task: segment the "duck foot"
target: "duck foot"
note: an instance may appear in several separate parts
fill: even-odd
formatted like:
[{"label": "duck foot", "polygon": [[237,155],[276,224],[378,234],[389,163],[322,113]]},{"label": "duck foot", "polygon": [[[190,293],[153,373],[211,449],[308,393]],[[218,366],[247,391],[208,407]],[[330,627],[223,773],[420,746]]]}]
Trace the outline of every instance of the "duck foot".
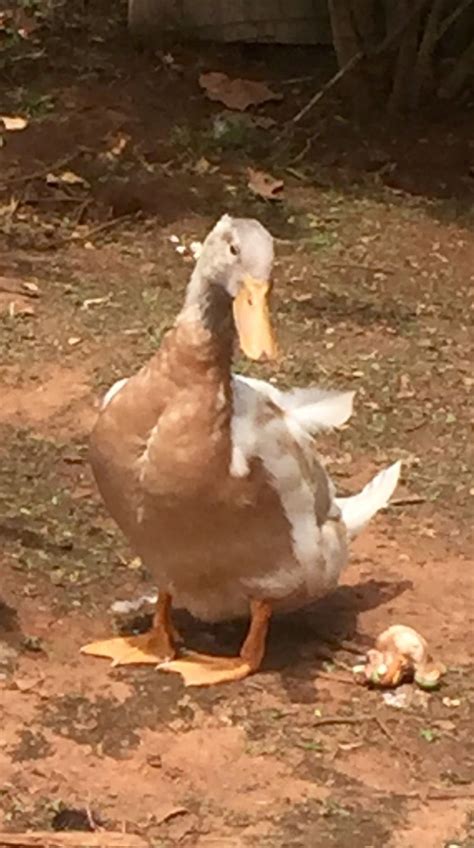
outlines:
[{"label": "duck foot", "polygon": [[116,637],[87,644],[80,649],[80,653],[112,659],[112,667],[131,664],[151,664],[155,665],[172,660],[176,657],[175,642],[182,641],[171,621],[170,609],[171,605],[171,598],[166,592],[159,596],[152,628],[149,632],[135,636]]},{"label": "duck foot", "polygon": [[249,629],[245,640],[242,646],[239,657],[218,657],[192,652],[183,652],[183,656],[160,665],[159,669],[163,671],[180,673],[186,686],[209,686],[243,679],[259,669],[264,655],[266,639],[271,613],[271,604],[264,600],[252,600],[250,604],[251,610],[251,619]]},{"label": "duck foot", "polygon": [[192,652],[186,652],[182,657],[161,664],[157,667],[161,671],[178,673],[182,676],[185,686],[207,686],[244,679],[254,671],[251,665],[240,657],[223,657],[213,656]]},{"label": "duck foot", "polygon": [[151,664],[156,665],[173,659],[175,652],[174,648],[159,637],[154,632],[150,632],[136,636],[117,637],[90,643],[81,647],[80,652],[87,655],[108,658],[112,659],[112,667],[133,664]]}]

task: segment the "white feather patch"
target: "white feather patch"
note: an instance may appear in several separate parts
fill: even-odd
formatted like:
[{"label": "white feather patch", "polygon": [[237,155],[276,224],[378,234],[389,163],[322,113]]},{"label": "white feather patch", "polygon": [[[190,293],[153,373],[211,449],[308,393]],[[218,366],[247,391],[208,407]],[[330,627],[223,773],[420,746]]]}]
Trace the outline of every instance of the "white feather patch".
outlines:
[{"label": "white feather patch", "polygon": [[107,391],[103,398],[101,405],[102,410],[109,404],[112,399],[123,387],[128,381],[128,378],[122,378],[114,383]]},{"label": "white feather patch", "polygon": [[386,507],[397,485],[401,470],[401,462],[399,461],[380,472],[365,486],[361,492],[354,496],[345,498],[337,498],[336,502],[342,513],[342,518],[351,537],[358,534],[378,511]]}]

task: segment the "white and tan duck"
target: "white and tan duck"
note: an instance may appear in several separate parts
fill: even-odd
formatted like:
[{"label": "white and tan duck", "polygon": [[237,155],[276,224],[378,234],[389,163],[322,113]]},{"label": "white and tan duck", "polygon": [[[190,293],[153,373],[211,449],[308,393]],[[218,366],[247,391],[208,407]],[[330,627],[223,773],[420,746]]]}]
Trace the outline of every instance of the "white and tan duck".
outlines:
[{"label": "white and tan duck", "polygon": [[[168,671],[179,672],[187,685],[206,685],[243,678],[259,669],[264,654],[268,626],[273,611],[296,610],[335,589],[348,555],[348,542],[389,500],[399,479],[399,462],[381,472],[355,497],[339,499],[315,449],[313,436],[320,429],[341,426],[352,414],[353,393],[327,392],[312,388],[283,392],[268,383],[231,374],[235,333],[245,354],[253,360],[276,355],[268,307],[274,240],[258,220],[234,219],[224,215],[208,235],[192,275],[181,312],[156,354],[137,374],[114,385],[106,395],[91,441],[91,461],[96,480],[107,508],[157,582],[159,598],[151,632],[133,637],[117,637],[84,646],[83,653],[112,658],[114,664],[152,663]],[[206,656],[176,648],[179,640],[171,619],[171,607],[184,608],[201,620],[210,622],[250,615],[249,632],[237,657]]]}]

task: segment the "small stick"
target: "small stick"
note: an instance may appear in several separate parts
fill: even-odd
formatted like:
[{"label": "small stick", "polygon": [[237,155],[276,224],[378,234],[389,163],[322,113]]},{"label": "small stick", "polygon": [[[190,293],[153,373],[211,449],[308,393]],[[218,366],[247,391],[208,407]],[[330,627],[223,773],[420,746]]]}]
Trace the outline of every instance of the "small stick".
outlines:
[{"label": "small stick", "polygon": [[291,160],[292,165],[293,164],[297,163],[302,160],[309,151],[312,145],[313,138],[309,138],[305,140],[305,144],[301,151]]},{"label": "small stick", "polygon": [[396,745],[396,742],[391,732],[384,722],[377,716],[373,716],[372,719],[378,726],[382,732],[389,740],[393,745]]},{"label": "small stick", "polygon": [[462,799],[470,799],[474,798],[474,791],[459,791],[453,790],[453,792],[446,791],[442,792],[434,791],[430,791],[427,796],[428,800],[440,801],[444,801]]},{"label": "small stick", "polygon": [[328,637],[321,634],[316,634],[316,638],[335,648],[339,648],[358,657],[366,654],[366,650],[348,641],[344,640],[339,641],[335,638]]},{"label": "small stick", "polygon": [[90,239],[101,233],[129,220],[136,218],[138,213],[131,213],[108,220],[96,226],[89,229],[86,233],[79,235],[73,235],[72,233],[59,238],[50,244],[46,245],[43,249],[48,250],[53,249],[72,242],[79,243]]},{"label": "small stick", "polygon": [[438,42],[442,39],[446,32],[456,20],[471,4],[473,0],[464,0],[464,2],[461,2],[457,8],[445,19],[441,25],[437,34],[436,42]]},{"label": "small stick", "polygon": [[302,119],[324,96],[328,91],[332,88],[351,70],[357,65],[364,55],[364,51],[359,51],[341,68],[334,74],[310,100],[291,120],[294,124],[299,123]]},{"label": "small stick", "polygon": [[323,97],[330,90],[367,55],[370,56],[383,54],[388,49],[400,38],[416,16],[421,10],[425,4],[426,0],[420,0],[410,11],[409,15],[403,20],[399,26],[386,36],[384,40],[374,49],[367,53],[363,50],[360,50],[352,56],[350,60],[331,77],[311,99],[290,121],[281,135],[280,138],[288,131],[291,124],[298,124],[302,119]]},{"label": "small stick", "polygon": [[319,719],[312,723],[312,727],[319,727],[329,725],[336,725],[359,724],[372,718],[370,716],[362,715],[364,716],[352,717],[331,717],[323,718]]},{"label": "small stick", "polygon": [[313,81],[315,79],[315,75],[310,75],[306,76],[298,77],[288,79],[280,80],[275,80],[275,83],[281,85],[290,85],[307,82]]},{"label": "small stick", "polygon": [[28,182],[38,178],[46,176],[51,171],[63,167],[84,152],[91,152],[90,148],[81,146],[74,152],[42,168],[25,175],[20,175],[3,180],[5,185],[9,185],[17,183]]},{"label": "small stick", "polygon": [[0,848],[149,848],[149,843],[139,836],[131,834],[112,832],[98,832],[94,833],[77,831],[57,833],[45,831],[46,832],[33,832],[21,834],[15,833],[0,833]]},{"label": "small stick", "polygon": [[394,274],[397,271],[394,269],[381,266],[370,266],[360,263],[335,263],[331,262],[327,267],[334,268],[345,268],[358,269],[374,273]]},{"label": "small stick", "polygon": [[409,427],[404,428],[404,432],[409,433],[415,432],[416,431],[421,428],[427,424],[427,419],[423,418],[421,421]]},{"label": "small stick", "polygon": [[390,503],[390,507],[400,507],[418,504],[426,503],[426,498],[419,496],[413,496],[411,497],[393,499]]},{"label": "small stick", "polygon": [[342,661],[336,659],[328,649],[327,651],[320,649],[316,649],[312,652],[312,656],[321,659],[330,663],[336,667],[344,671],[352,673],[352,668],[346,663]]},{"label": "small stick", "polygon": [[336,674],[322,671],[318,671],[315,679],[322,679],[346,685],[354,686],[356,682],[352,679],[346,678],[341,675]]}]

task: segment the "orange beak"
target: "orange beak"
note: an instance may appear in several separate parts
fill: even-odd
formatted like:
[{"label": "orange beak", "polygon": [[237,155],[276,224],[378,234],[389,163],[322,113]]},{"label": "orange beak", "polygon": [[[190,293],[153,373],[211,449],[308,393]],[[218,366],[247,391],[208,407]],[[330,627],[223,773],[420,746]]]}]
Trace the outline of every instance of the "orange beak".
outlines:
[{"label": "orange beak", "polygon": [[248,276],[244,278],[241,290],[234,300],[233,307],[234,319],[238,334],[241,349],[248,358],[255,360],[266,358],[271,360],[277,358],[277,346],[274,338],[270,320],[270,314],[268,300],[270,289],[270,284]]}]

